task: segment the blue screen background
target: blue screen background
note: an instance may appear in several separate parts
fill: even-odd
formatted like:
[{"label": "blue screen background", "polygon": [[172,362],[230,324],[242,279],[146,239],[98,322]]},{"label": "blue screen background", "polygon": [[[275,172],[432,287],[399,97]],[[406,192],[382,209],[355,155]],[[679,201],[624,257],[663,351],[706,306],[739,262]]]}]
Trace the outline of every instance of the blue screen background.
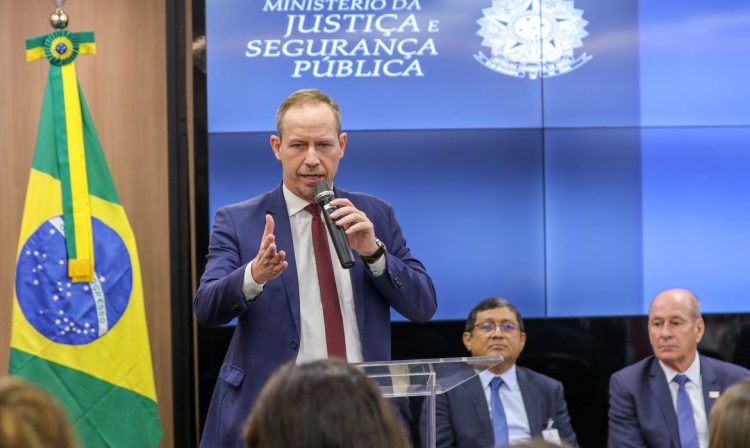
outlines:
[{"label": "blue screen background", "polygon": [[696,291],[706,313],[750,312],[750,89],[745,74],[750,73],[750,4],[746,1],[574,1],[587,23],[582,50],[594,57],[576,71],[548,79],[516,79],[491,71],[472,58],[477,51],[483,51],[476,21],[491,0],[422,1],[416,17],[439,19],[441,29],[434,37],[440,55],[423,58],[424,78],[291,79],[289,58],[245,58],[247,40],[281,38],[285,28],[283,13],[261,13],[263,1],[207,1],[209,128],[209,198],[210,220],[219,207],[268,191],[280,183],[281,169],[269,146],[277,105],[294,89],[317,86],[340,101],[349,142],[335,182],[343,188],[377,195],[393,205],[412,252],[425,264],[436,285],[439,306],[436,319],[463,319],[475,302],[495,294],[513,301],[527,317],[603,316],[644,314],[652,297],[663,288],[684,287]]}]

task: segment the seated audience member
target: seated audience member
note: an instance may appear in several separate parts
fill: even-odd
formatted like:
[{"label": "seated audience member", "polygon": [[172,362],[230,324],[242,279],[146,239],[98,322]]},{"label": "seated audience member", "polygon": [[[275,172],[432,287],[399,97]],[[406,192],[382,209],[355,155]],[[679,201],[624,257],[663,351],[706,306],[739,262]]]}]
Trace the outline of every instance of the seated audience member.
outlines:
[{"label": "seated audience member", "polygon": [[[516,361],[524,348],[526,337],[520,312],[514,305],[502,298],[488,298],[476,305],[469,314],[463,335],[464,345],[472,356],[502,355],[505,359],[502,363],[443,394],[436,396],[436,447],[503,447],[544,435],[542,430],[551,429],[545,436],[562,440],[575,445],[576,436],[571,425],[561,383],[546,376],[516,365]],[[422,442],[428,440],[427,411],[425,406],[420,426]]]},{"label": "seated audience member", "polygon": [[715,400],[731,385],[750,375],[750,370],[698,354],[697,347],[704,333],[704,325],[698,300],[692,292],[684,289],[669,289],[658,294],[651,303],[648,320],[649,337],[654,355],[614,373],[610,380],[609,443],[612,448],[634,447],[669,448],[673,447],[692,448],[704,448],[708,446],[708,425],[707,416]]},{"label": "seated audience member", "polygon": [[70,420],[60,405],[44,390],[15,377],[0,378],[0,448],[73,448],[78,446]]},{"label": "seated audience member", "polygon": [[721,397],[717,400],[710,413],[709,422],[709,448],[745,448],[750,446],[750,379],[746,379],[727,389]]},{"label": "seated audience member", "polygon": [[341,360],[332,358],[296,365],[286,365],[274,374],[262,390],[245,426],[243,437],[246,447],[281,448],[291,447],[314,448],[359,447],[386,448],[406,448],[408,444],[406,436],[395,415],[395,410],[382,396],[379,387],[361,371]]}]

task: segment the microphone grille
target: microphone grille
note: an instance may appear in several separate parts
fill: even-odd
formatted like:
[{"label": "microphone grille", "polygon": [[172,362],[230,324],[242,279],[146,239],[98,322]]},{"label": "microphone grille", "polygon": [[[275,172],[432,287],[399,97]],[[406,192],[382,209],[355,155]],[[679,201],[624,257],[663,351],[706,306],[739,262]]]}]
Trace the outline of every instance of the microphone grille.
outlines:
[{"label": "microphone grille", "polygon": [[333,195],[332,191],[326,180],[321,180],[314,183],[316,201],[326,196]]}]

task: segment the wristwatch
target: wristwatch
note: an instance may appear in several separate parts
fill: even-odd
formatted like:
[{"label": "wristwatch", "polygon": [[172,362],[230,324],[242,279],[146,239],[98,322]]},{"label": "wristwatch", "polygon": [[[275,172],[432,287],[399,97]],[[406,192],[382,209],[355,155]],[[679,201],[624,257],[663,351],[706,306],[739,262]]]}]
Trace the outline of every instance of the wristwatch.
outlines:
[{"label": "wristwatch", "polygon": [[383,242],[376,238],[375,242],[378,247],[376,251],[372,255],[366,256],[360,254],[360,258],[367,264],[371,264],[377,261],[386,251],[386,246]]}]

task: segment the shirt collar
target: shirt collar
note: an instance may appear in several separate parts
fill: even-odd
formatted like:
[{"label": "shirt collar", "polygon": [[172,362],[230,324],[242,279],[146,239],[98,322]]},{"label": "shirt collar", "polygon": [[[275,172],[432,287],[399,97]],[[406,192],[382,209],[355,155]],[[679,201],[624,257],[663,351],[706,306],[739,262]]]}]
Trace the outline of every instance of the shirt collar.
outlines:
[{"label": "shirt collar", "polygon": [[304,209],[309,203],[303,199],[299,197],[289,190],[284,183],[282,187],[285,203],[290,217],[298,213]]},{"label": "shirt collar", "polygon": [[483,388],[487,388],[494,377],[497,376],[501,377],[506,386],[511,390],[519,390],[517,375],[516,365],[514,363],[511,368],[499,375],[497,375],[490,370],[486,370],[480,373],[479,376],[482,383]]},{"label": "shirt collar", "polygon": [[688,377],[690,381],[697,385],[701,385],[700,366],[700,355],[696,351],[696,355],[694,360],[688,368],[683,372],[678,372],[665,365],[660,359],[659,363],[662,369],[666,376],[667,382],[670,383],[672,382],[675,376],[681,373]]}]

